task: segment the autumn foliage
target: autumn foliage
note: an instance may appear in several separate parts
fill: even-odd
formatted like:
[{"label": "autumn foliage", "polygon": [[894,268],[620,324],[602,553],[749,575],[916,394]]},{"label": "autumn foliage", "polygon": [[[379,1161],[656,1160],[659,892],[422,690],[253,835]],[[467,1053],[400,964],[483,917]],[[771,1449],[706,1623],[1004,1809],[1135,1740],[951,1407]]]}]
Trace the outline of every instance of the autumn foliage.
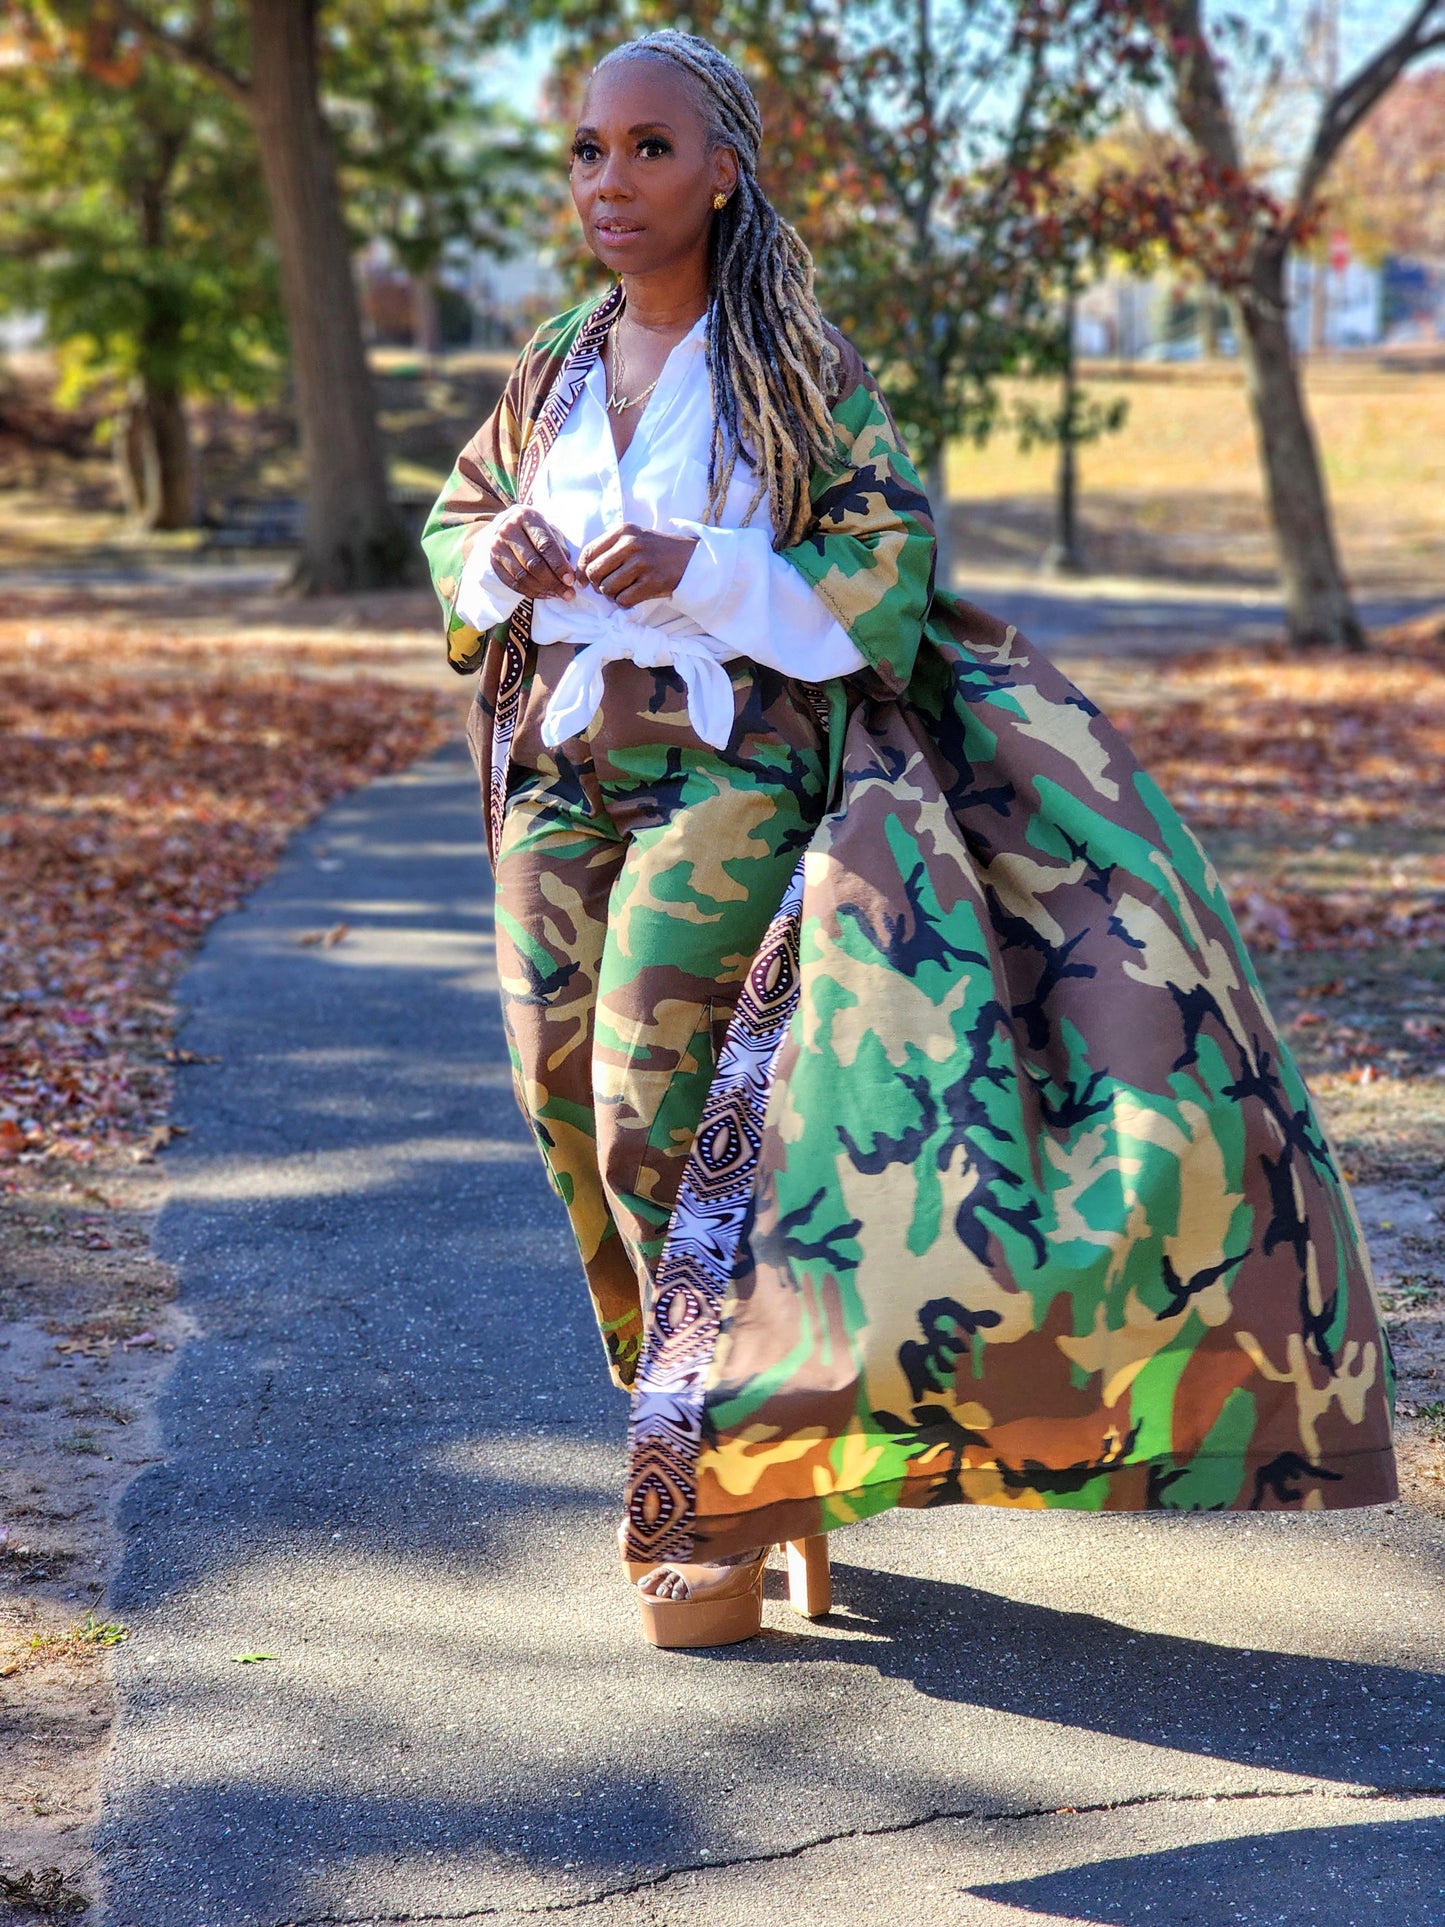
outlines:
[{"label": "autumn foliage", "polygon": [[48,657],[44,632],[0,626],[0,1156],[79,1157],[144,1143],[163,1119],[169,1087],[170,989],[209,923],[237,906],[271,867],[288,835],[340,793],[405,765],[435,745],[444,732],[435,698],[426,692],[351,676],[333,681],[276,670],[217,673],[200,651],[169,661],[138,638],[94,637],[94,658]]},{"label": "autumn foliage", "polygon": [[[1209,845],[1212,832],[1246,832],[1271,842],[1347,853],[1396,831],[1429,833],[1445,822],[1445,636],[1438,623],[1425,623],[1383,644],[1368,666],[1336,658],[1302,662],[1275,650],[1216,652],[1186,660],[1163,672],[1155,701],[1145,710],[1115,712],[1146,767]],[[1245,936],[1255,950],[1392,947],[1419,950],[1445,943],[1445,862],[1437,851],[1366,865],[1354,862],[1340,887],[1320,889],[1280,875],[1227,877]]]}]

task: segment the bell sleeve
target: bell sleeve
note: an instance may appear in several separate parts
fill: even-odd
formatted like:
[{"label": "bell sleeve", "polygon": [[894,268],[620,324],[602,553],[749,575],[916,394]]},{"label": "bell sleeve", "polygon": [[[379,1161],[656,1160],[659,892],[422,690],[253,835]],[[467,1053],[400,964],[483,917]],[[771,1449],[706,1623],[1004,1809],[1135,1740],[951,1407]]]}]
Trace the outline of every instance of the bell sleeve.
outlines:
[{"label": "bell sleeve", "polygon": [[491,633],[505,628],[517,600],[497,582],[500,597],[477,592],[492,580],[486,565],[490,524],[517,499],[516,478],[525,373],[530,347],[514,367],[496,408],[465,447],[423,527],[421,544],[444,616],[448,662],[460,674],[475,672],[481,665]]},{"label": "bell sleeve", "polygon": [[869,664],[827,606],[773,547],[768,530],[761,528],[728,529],[674,517],[672,527],[696,537],[697,545],[669,601],[728,649],[802,681],[819,683],[866,668]]},{"label": "bell sleeve", "polygon": [[812,487],[814,525],[802,541],[779,552],[824,604],[891,695],[902,694],[912,675],[934,586],[936,543],[932,512],[918,476],[877,385],[853,346],[835,333],[841,360],[833,419],[838,438],[838,465],[830,472],[815,469]]}]

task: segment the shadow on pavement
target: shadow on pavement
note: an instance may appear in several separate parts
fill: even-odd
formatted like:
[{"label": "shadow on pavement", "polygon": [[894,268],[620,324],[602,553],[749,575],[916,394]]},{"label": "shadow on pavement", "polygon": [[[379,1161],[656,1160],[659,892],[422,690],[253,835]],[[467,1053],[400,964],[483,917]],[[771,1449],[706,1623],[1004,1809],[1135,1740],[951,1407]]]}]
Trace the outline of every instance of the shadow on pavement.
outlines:
[{"label": "shadow on pavement", "polygon": [[[213,1927],[213,1922],[287,1924],[317,1918],[374,1920],[373,1905],[385,1920],[407,1921],[415,1916],[395,1912],[393,1880],[398,1867],[411,1862],[429,1912],[465,1895],[475,1910],[477,1893],[499,1885],[498,1875],[535,1870],[553,1903],[570,1888],[578,1895],[596,1890],[601,1867],[617,1872],[619,1855],[597,1828],[597,1813],[623,1810],[641,1862],[652,1855],[686,1863],[698,1860],[700,1834],[685,1805],[668,1786],[581,1773],[561,1815],[555,1788],[485,1800],[348,1794],[327,1782],[323,1754],[312,1796],[219,1778],[137,1801],[131,1813],[130,1840],[185,1841],[190,1912],[183,1927]],[[167,1886],[171,1870],[133,1845],[113,1869],[110,1918],[118,1927],[159,1918],[145,1904],[153,1887]],[[368,1862],[376,1865],[376,1887],[369,1877]]]},{"label": "shadow on pavement", "polygon": [[[948,1583],[834,1563],[835,1598],[847,1611],[850,1637],[830,1639],[821,1620],[805,1640],[808,1659],[829,1659],[905,1681],[922,1695],[1085,1729],[1099,1735],[1229,1760],[1278,1772],[1396,1790],[1445,1788],[1445,1680],[1433,1673],[1268,1650],[1251,1651],[1153,1632]],[[800,1636],[765,1642],[759,1657],[778,1660],[798,1658]],[[859,1641],[858,1630],[881,1636]]]},{"label": "shadow on pavement", "polygon": [[967,1888],[970,1895],[1058,1921],[1098,1923],[1113,1927],[1160,1927],[1171,1921],[1197,1927],[1358,1927],[1368,1921],[1384,1927],[1440,1927],[1445,1910],[1445,1821],[1439,1818],[1298,1830],[1213,1841],[1164,1852],[1106,1860],[1039,1877]]}]

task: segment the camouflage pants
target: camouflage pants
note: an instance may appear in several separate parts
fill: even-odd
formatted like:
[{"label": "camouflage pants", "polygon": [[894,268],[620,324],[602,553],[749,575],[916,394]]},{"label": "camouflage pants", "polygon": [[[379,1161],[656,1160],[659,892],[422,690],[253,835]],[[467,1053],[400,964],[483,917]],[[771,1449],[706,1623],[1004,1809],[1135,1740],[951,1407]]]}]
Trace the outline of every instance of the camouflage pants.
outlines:
[{"label": "camouflage pants", "polygon": [[719,1051],[748,967],[824,808],[826,739],[806,687],[743,659],[728,665],[736,702],[734,730],[724,751],[713,750],[692,730],[679,674],[618,661],[606,667],[604,702],[585,732],[552,751],[541,743],[542,711],[573,650],[553,643],[537,650],[513,745],[505,821],[496,871],[498,968],[517,1094],[575,1234],[614,1379],[625,1387],[636,1374],[644,1305]]}]

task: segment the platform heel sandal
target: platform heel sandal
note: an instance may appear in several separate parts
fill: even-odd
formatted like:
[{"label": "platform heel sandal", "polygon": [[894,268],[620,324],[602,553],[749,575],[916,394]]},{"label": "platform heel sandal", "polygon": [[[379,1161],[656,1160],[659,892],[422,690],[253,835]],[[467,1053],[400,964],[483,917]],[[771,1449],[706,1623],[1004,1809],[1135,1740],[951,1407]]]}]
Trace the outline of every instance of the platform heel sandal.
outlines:
[{"label": "platform heel sandal", "polygon": [[644,1637],[654,1646],[672,1651],[735,1644],[756,1636],[762,1628],[763,1576],[770,1548],[764,1546],[754,1558],[724,1567],[699,1563],[664,1561],[645,1569],[674,1571],[688,1583],[689,1596],[683,1599],[663,1599],[638,1591]]},{"label": "platform heel sandal", "polygon": [[[659,1562],[682,1576],[689,1586],[689,1597],[670,1601],[639,1592],[645,1638],[653,1645],[667,1649],[685,1649],[739,1643],[761,1631],[763,1575],[771,1548],[764,1548],[754,1559],[726,1568],[700,1564]],[[794,1611],[813,1619],[831,1610],[831,1578],[826,1535],[784,1542],[789,1603]],[[660,1565],[649,1565],[641,1571],[657,1571]],[[635,1562],[627,1562],[631,1575]]]}]

